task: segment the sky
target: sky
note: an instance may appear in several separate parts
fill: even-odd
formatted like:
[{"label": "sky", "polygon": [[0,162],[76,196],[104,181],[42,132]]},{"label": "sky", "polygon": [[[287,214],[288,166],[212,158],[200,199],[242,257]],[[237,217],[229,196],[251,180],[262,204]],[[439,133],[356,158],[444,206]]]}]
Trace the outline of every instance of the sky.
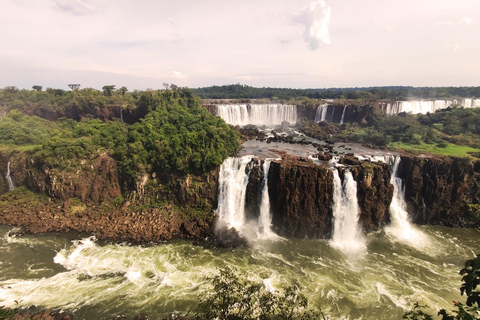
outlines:
[{"label": "sky", "polygon": [[474,0],[260,0],[134,0],[0,0],[0,88],[11,85],[29,89],[34,85],[67,89],[69,83],[80,83],[82,88],[91,87],[99,89],[105,85],[125,86],[129,89],[161,89],[164,83],[173,83],[179,86],[198,87],[239,83],[259,87],[314,88],[404,85],[417,86],[480,86],[480,0]]}]

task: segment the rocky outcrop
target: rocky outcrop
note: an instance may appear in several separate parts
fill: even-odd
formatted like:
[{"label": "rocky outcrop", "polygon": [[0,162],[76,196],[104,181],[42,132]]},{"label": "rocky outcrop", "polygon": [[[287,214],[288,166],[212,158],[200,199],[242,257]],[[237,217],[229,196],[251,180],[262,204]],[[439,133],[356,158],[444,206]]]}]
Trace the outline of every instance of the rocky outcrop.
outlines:
[{"label": "rocky outcrop", "polygon": [[404,180],[405,188],[405,196],[413,222],[419,224],[427,224],[442,225],[454,227],[480,226],[480,218],[469,210],[468,204],[480,204],[480,161],[472,162],[467,159],[431,158],[407,156],[402,156],[398,176]]},{"label": "rocky outcrop", "polygon": [[357,183],[357,197],[360,210],[360,219],[363,229],[367,232],[372,232],[378,230],[390,221],[389,208],[393,194],[393,185],[390,184],[391,171],[388,165],[384,163],[377,163],[363,162],[359,165],[350,167],[354,179]]},{"label": "rocky outcrop", "polygon": [[[273,216],[273,223],[275,231],[283,236],[307,238],[330,238],[332,232],[333,180],[332,171],[326,166],[316,165],[309,161],[287,157],[280,161],[272,162],[269,174],[269,192]],[[390,171],[388,165],[380,163],[360,162],[349,162],[345,159],[344,163],[350,163],[349,168],[357,184],[357,194],[360,210],[360,221],[366,233],[377,230],[390,221],[388,210],[393,193],[393,187],[390,183]],[[340,169],[340,175],[343,181],[344,169]]]},{"label": "rocky outcrop", "polygon": [[271,203],[273,229],[278,234],[282,236],[304,238],[329,238],[331,234],[332,224],[332,214],[331,205],[333,198],[332,180],[333,176],[330,170],[326,167],[316,165],[308,161],[302,161],[292,158],[284,157],[283,161],[275,161],[271,163],[268,177],[269,191],[269,195]]},{"label": "rocky outcrop", "polygon": [[121,184],[118,172],[117,163],[109,156],[104,154],[90,162],[81,164],[77,167],[70,170],[65,170],[53,169],[43,165],[32,164],[31,159],[23,154],[17,154],[12,159],[12,170],[14,174],[15,181],[19,181],[30,189],[47,195],[53,199],[61,199],[66,200],[72,198],[79,198],[83,202],[92,202],[97,205],[105,201],[109,201],[122,194],[121,189]]},{"label": "rocky outcrop", "polygon": [[12,172],[18,188],[12,192],[4,193],[0,198],[0,224],[23,226],[29,233],[50,232],[60,232],[72,230],[94,234],[99,238],[136,243],[158,242],[178,238],[186,238],[199,241],[211,236],[214,219],[213,211],[216,206],[218,183],[218,169],[199,177],[192,175],[163,177],[159,179],[153,175],[144,177],[145,184],[141,191],[129,192],[122,190],[119,171],[116,161],[106,154],[90,161],[86,160],[73,168],[65,169],[51,168],[22,153],[15,153],[0,158],[2,163],[6,160],[11,162]]}]

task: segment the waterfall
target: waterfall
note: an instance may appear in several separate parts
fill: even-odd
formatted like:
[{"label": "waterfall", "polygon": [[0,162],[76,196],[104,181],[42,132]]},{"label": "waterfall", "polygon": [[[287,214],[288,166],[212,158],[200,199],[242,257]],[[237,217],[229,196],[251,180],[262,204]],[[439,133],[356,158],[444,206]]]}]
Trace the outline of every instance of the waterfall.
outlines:
[{"label": "waterfall", "polygon": [[394,191],[391,203],[389,209],[391,220],[391,224],[384,230],[388,233],[400,240],[409,242],[415,246],[422,246],[426,243],[426,239],[420,240],[420,238],[425,238],[422,233],[421,233],[412,226],[409,221],[407,209],[407,205],[405,199],[405,191],[402,179],[396,175],[398,175],[399,167],[401,160],[401,156],[394,156],[389,158],[389,162],[391,170],[391,183],[394,187]]},{"label": "waterfall", "polygon": [[120,116],[121,122],[124,122],[123,115],[123,109],[124,108],[120,107]]},{"label": "waterfall", "polygon": [[338,173],[338,169],[333,169],[334,180],[333,205],[333,213],[334,223],[332,241],[334,245],[338,247],[343,251],[347,253],[356,253],[365,249],[365,243],[358,225],[359,215],[359,210],[357,198],[357,186],[356,182],[353,178],[352,174],[348,169],[345,171],[343,185]]},{"label": "waterfall", "polygon": [[407,210],[407,204],[405,200],[405,190],[402,179],[398,176],[399,166],[401,162],[401,157],[397,155],[385,155],[383,156],[367,156],[365,157],[359,156],[359,159],[368,159],[371,161],[383,162],[389,165],[391,172],[390,182],[394,187],[393,197],[389,209],[391,224],[384,229],[388,234],[401,241],[406,242],[418,249],[429,244],[427,237],[410,223]]},{"label": "waterfall", "polygon": [[237,104],[239,105],[232,104],[230,105],[217,105],[217,116],[219,116],[229,124],[243,126],[250,124],[255,125],[279,125],[284,121],[288,121],[291,125],[295,125],[297,120],[297,109],[295,105],[277,104]]},{"label": "waterfall", "polygon": [[15,186],[13,180],[11,176],[10,165],[10,160],[7,165],[7,168],[6,179],[9,187],[9,191],[11,191],[15,189]]},{"label": "waterfall", "polygon": [[318,105],[316,112],[315,119],[314,121],[317,122],[326,121],[326,119],[328,108],[328,104]]},{"label": "waterfall", "polygon": [[246,171],[247,164],[251,162],[253,156],[245,156],[241,158],[227,158],[220,167],[219,182],[218,208],[217,210],[219,226],[225,226],[229,228],[235,227],[237,230],[243,226],[245,222],[245,202],[246,188],[250,177]]},{"label": "waterfall", "polygon": [[260,230],[261,236],[269,238],[276,235],[271,231],[271,221],[272,219],[270,209],[270,200],[268,190],[268,174],[270,166],[271,160],[266,158],[263,167],[264,176],[260,210],[260,214],[259,218],[258,223]]},{"label": "waterfall", "polygon": [[387,114],[397,114],[403,112],[415,114],[420,114],[433,113],[438,110],[445,109],[449,107],[454,105],[458,105],[465,108],[473,108],[480,107],[480,99],[475,99],[467,98],[469,99],[451,100],[438,100],[430,101],[426,100],[408,101],[397,101],[392,105],[388,104],[385,110]]},{"label": "waterfall", "polygon": [[345,112],[347,107],[345,104],[342,114],[340,124],[343,124],[344,122]]}]

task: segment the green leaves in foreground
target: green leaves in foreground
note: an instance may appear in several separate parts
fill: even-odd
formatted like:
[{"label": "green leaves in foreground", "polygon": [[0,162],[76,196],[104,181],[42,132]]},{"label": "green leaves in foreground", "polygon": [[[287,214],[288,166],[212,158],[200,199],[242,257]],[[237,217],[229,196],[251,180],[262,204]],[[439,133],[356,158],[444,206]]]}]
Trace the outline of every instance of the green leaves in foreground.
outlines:
[{"label": "green leaves in foreground", "polygon": [[252,319],[269,320],[277,319],[286,320],[290,319],[293,320],[326,319],[321,310],[314,311],[307,308],[308,302],[306,297],[298,291],[297,287],[293,286],[286,288],[284,292],[277,292],[273,293],[267,290],[262,283],[256,283],[238,275],[232,268],[226,266],[219,268],[220,274],[212,278],[213,289],[207,292],[201,297],[197,306],[193,308],[192,312],[197,320],[217,319],[222,320],[231,319],[254,320]]}]

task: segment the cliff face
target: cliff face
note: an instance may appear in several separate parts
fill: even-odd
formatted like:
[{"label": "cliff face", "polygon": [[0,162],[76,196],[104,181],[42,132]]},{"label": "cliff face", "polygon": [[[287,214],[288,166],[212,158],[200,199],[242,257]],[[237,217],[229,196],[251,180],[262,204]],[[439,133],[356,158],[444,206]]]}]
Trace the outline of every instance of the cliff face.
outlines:
[{"label": "cliff face", "polygon": [[187,238],[199,241],[212,235],[212,226],[214,221],[213,210],[216,205],[218,172],[216,170],[202,176],[169,177],[160,181],[153,177],[144,177],[135,192],[126,192],[121,188],[122,184],[117,163],[112,158],[105,154],[91,161],[87,161],[67,170],[53,169],[38,163],[23,152],[0,156],[0,168],[7,167],[4,163],[10,161],[12,177],[16,184],[17,190],[0,195],[0,224],[5,224],[22,226],[30,233],[66,231],[72,230],[91,233],[101,238],[138,243],[158,242],[175,238]]},{"label": "cliff face", "polygon": [[121,195],[120,181],[116,162],[107,155],[103,155],[88,163],[81,164],[77,167],[70,170],[63,170],[53,169],[36,163],[35,160],[22,153],[15,153],[11,158],[11,168],[13,180],[19,185],[24,185],[29,189],[47,195],[53,199],[67,200],[71,198],[78,198],[83,202],[90,202],[94,204],[99,204],[105,201],[110,201],[117,196]]},{"label": "cliff face", "polygon": [[357,183],[357,197],[360,210],[360,220],[365,231],[370,232],[378,230],[390,221],[389,208],[393,194],[393,185],[390,184],[391,173],[388,165],[384,163],[371,163],[365,162],[359,165],[351,167],[351,171],[354,178]]},{"label": "cliff face", "polygon": [[480,225],[478,218],[468,211],[468,204],[480,204],[480,161],[471,163],[467,160],[457,159],[440,159],[403,156],[400,166],[398,176],[404,180],[405,186],[405,196],[413,222],[420,224],[429,224],[459,227]]},{"label": "cliff face", "polygon": [[291,161],[285,159],[280,162],[276,161],[272,162],[270,167],[268,179],[269,189],[269,194],[271,205],[273,230],[281,236],[305,238],[326,238],[330,237],[332,224],[332,214],[331,207],[333,191],[332,184],[333,175],[328,168],[315,165],[309,162]]},{"label": "cliff face", "polygon": [[[272,163],[269,173],[269,193],[273,218],[273,225],[276,232],[283,236],[305,238],[330,238],[332,230],[333,178],[332,171],[325,166],[319,166],[307,161],[290,160],[287,158],[280,162],[276,161]],[[367,232],[378,230],[389,221],[388,211],[393,193],[393,187],[390,183],[390,170],[386,164],[376,163],[358,163],[348,166],[357,183],[357,194],[360,210],[360,222],[363,228]],[[343,179],[343,170],[340,170],[340,175]]]},{"label": "cliff face", "polygon": [[[73,230],[89,232],[103,238],[141,243],[179,238],[199,240],[212,236],[218,192],[218,169],[198,177],[192,175],[166,177],[146,176],[141,178],[134,193],[123,190],[119,170],[116,162],[107,153],[68,170],[52,169],[40,164],[24,153],[0,154],[0,167],[2,174],[0,193],[0,223],[24,226],[29,232],[62,231]],[[472,163],[465,160],[440,159],[403,156],[397,176],[404,180],[406,199],[413,222],[421,224],[435,224],[455,227],[480,226],[478,212],[472,212],[470,204],[480,205],[480,161]],[[281,236],[304,238],[331,238],[333,222],[333,173],[327,166],[314,164],[310,161],[296,157],[284,156],[282,161],[272,161],[268,175],[268,190],[270,198],[273,230]],[[388,164],[364,162],[346,156],[339,161],[344,167],[339,168],[339,174],[343,181],[345,169],[350,170],[357,184],[357,195],[360,212],[360,222],[365,232],[371,232],[379,229],[390,221],[389,208],[393,193]],[[265,175],[263,165],[264,161],[254,159],[247,168],[249,179],[246,191],[246,209],[247,219],[258,220]],[[5,176],[8,161],[18,190],[8,192]]]}]

